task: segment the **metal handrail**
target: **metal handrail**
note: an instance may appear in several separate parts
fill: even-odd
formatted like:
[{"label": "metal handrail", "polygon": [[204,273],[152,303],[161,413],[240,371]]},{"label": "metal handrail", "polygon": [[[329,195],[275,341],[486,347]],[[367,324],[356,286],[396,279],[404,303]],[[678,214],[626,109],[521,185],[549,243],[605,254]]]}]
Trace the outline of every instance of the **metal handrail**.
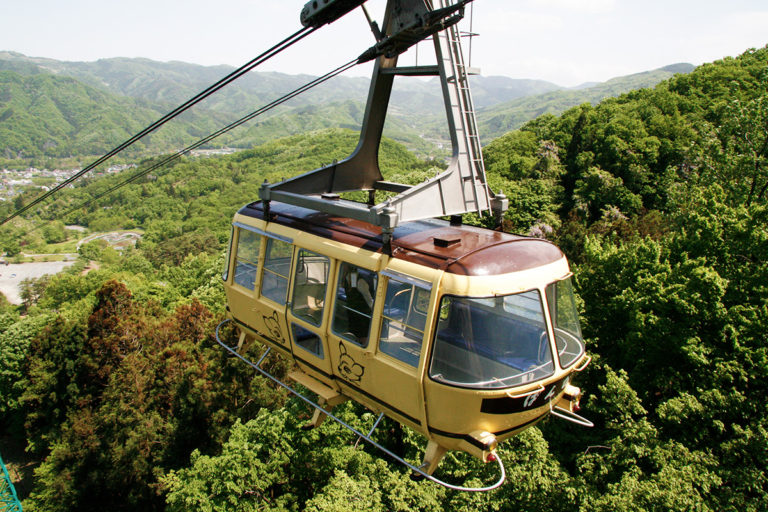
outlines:
[{"label": "metal handrail", "polygon": [[588,355],[584,362],[578,367],[574,369],[576,372],[580,372],[584,370],[589,364],[592,360],[592,356]]},{"label": "metal handrail", "polygon": [[590,427],[594,427],[594,423],[587,419],[571,411],[558,406],[555,406],[550,409],[550,414],[557,417],[577,424],[581,426]]},{"label": "metal handrail", "polygon": [[16,491],[8,471],[1,456],[0,457],[0,466],[2,469],[0,476],[0,501],[0,509],[10,512],[22,512],[22,507],[17,495]]},{"label": "metal handrail", "polygon": [[285,389],[309,405],[315,408],[373,446],[428,480],[453,490],[469,492],[483,492],[492,490],[501,486],[506,478],[505,467],[500,457],[496,453],[496,460],[499,465],[501,474],[499,480],[491,485],[478,488],[458,486],[441,480],[425,472],[420,468],[409,463],[372,439],[367,435],[357,430],[316,403],[281,381],[259,366],[271,349],[267,348],[266,352],[260,357],[258,363],[254,363],[240,354],[220,339],[219,334],[221,326],[231,321],[231,319],[226,319],[217,325],[215,332],[216,341],[228,351],[272,381]]}]

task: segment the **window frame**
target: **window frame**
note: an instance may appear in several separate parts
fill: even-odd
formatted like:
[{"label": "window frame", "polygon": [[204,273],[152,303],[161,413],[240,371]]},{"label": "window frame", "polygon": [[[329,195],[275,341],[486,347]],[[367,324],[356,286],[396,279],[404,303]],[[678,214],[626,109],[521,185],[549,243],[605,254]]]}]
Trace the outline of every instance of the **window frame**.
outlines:
[{"label": "window frame", "polygon": [[[330,328],[330,332],[342,339],[365,349],[370,345],[371,337],[375,324],[374,320],[377,302],[376,298],[380,284],[380,276],[378,272],[369,268],[344,260],[338,260],[338,265],[333,290],[333,309],[331,315]],[[373,289],[369,290],[372,301],[370,307],[370,313],[364,313],[348,306],[348,298],[342,307],[347,310],[362,316],[368,317],[369,321],[365,343],[361,343],[359,339],[352,339],[344,334],[348,332],[354,335],[351,331],[341,332],[336,329],[337,313],[339,306],[339,294],[343,284],[342,281],[343,276],[342,269],[344,265],[368,272],[374,277],[375,281]],[[346,294],[346,285],[344,288]]]},{"label": "window frame", "polygon": [[[548,317],[548,307],[546,303],[546,293],[544,289],[532,288],[527,290],[503,295],[466,296],[447,293],[440,296],[436,303],[436,317],[434,322],[434,328],[430,338],[430,352],[426,366],[426,374],[429,379],[437,384],[464,389],[469,389],[487,391],[495,391],[519,387],[551,378],[557,372],[557,360],[552,348],[552,343],[550,331],[551,323]],[[525,293],[536,292],[539,296],[539,307],[543,323],[542,330],[546,337],[546,345],[550,360],[534,369],[530,369],[513,376],[497,379],[501,382],[524,375],[547,365],[551,365],[550,371],[532,380],[521,382],[515,382],[508,385],[493,387],[487,385],[483,386],[479,385],[493,382],[492,380],[473,383],[465,383],[446,379],[442,380],[434,378],[433,366],[435,354],[438,344],[437,338],[439,331],[441,311],[444,299],[451,298],[473,300],[496,299],[525,294]],[[502,309],[506,310],[502,303]]]},{"label": "window frame", "polygon": [[[331,271],[333,263],[333,259],[327,255],[302,247],[296,246],[295,251],[293,256],[296,261],[291,275],[292,281],[290,294],[291,298],[289,303],[291,315],[295,318],[305,322],[314,327],[321,327],[328,302],[329,285],[331,276]],[[322,295],[323,306],[320,308],[321,314],[319,321],[315,322],[314,318],[301,314],[297,314],[295,309],[296,303],[297,281],[298,266],[301,260],[301,255],[302,251],[309,253],[313,256],[319,257],[324,259],[323,263],[325,276],[323,296]]]},{"label": "window frame", "polygon": [[[263,253],[263,261],[260,262],[260,270],[259,274],[260,278],[259,287],[259,296],[281,306],[287,307],[287,302],[291,279],[291,275],[296,247],[291,238],[275,234],[270,232],[260,230],[265,238]],[[269,255],[269,249],[274,241],[286,243],[290,246],[290,254],[287,275],[284,276],[276,272],[271,269],[267,269],[267,262]],[[264,294],[263,286],[265,281],[264,276],[264,272],[269,272],[279,278],[285,278],[285,293],[282,301],[278,301]]]},{"label": "window frame", "polygon": [[[560,279],[547,284],[544,290],[547,303],[547,308],[554,337],[555,352],[559,366],[563,369],[571,368],[586,353],[586,346],[580,324],[578,308],[575,293],[573,286],[573,272]],[[558,326],[557,317],[559,309],[557,301],[559,294],[557,291],[558,284],[568,281],[571,293],[570,297],[572,301],[573,311],[576,316],[576,324],[579,332],[575,333],[568,329]],[[563,365],[561,355],[568,346],[567,341],[561,352],[558,346],[558,331],[562,331],[569,337],[573,339],[580,348],[579,353],[571,360],[566,364]],[[549,300],[551,299],[549,291],[552,286],[555,290],[553,295],[554,301]]]},{"label": "window frame", "polygon": [[[223,281],[226,282],[228,281],[231,262],[232,256],[232,248],[234,243],[235,233],[236,233],[234,225],[231,225],[231,229],[224,267],[221,276]],[[239,239],[239,229],[238,232],[238,241]]]},{"label": "window frame", "polygon": [[[383,287],[383,301],[381,313],[381,320],[378,326],[378,352],[383,354],[411,368],[418,368],[424,351],[426,335],[429,329],[429,303],[432,297],[433,287],[432,283],[404,274],[390,270],[380,271],[380,278],[386,278],[386,283],[378,285]],[[421,334],[419,340],[412,340],[420,346],[415,364],[385,349],[385,345],[396,343],[386,341],[382,335],[387,321],[397,323],[403,326],[406,330],[410,329]],[[408,302],[408,309],[402,321],[387,315],[389,286],[394,281],[401,284],[410,285],[410,298]],[[424,316],[423,328],[420,328],[408,322],[413,312]],[[419,293],[427,293],[427,308],[422,312],[417,306]],[[396,294],[391,298],[393,299],[398,295]]]},{"label": "window frame", "polygon": [[[259,246],[255,262],[243,260],[251,264],[255,264],[255,269],[253,282],[251,287],[247,287],[236,281],[237,273],[238,251],[240,246],[242,231],[244,230],[255,234],[258,236],[263,236],[264,232],[257,228],[238,222],[232,223],[232,229],[238,228],[237,233],[237,244],[234,248],[234,254],[230,256],[229,260],[234,259],[235,264],[232,283],[237,286],[252,293],[255,293],[260,273],[261,255],[261,251],[262,239],[258,240]],[[232,235],[230,242],[230,252],[231,250],[234,239]]]}]

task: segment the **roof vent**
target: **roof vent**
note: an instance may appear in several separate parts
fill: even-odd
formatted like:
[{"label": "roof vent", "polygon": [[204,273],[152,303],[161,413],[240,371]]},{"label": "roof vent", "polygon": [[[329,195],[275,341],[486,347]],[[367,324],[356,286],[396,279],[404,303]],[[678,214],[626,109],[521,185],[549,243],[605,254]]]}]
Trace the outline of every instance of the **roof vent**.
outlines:
[{"label": "roof vent", "polygon": [[450,239],[446,238],[438,238],[436,237],[432,240],[434,241],[434,245],[438,247],[445,248],[460,244],[462,239],[458,238],[454,238]]}]

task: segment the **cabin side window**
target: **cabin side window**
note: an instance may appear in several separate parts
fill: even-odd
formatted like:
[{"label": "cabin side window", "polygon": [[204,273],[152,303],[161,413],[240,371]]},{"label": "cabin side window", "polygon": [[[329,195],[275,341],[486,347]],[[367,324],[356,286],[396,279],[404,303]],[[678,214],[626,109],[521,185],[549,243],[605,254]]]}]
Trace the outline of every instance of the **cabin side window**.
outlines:
[{"label": "cabin side window", "polygon": [[554,363],[550,348],[541,296],[537,289],[523,293],[489,298],[474,298],[447,296],[442,298],[429,375],[433,380],[451,385],[474,388],[506,388],[545,378],[554,372]]},{"label": "cabin side window", "polygon": [[324,358],[323,344],[321,338],[315,333],[296,323],[291,323],[293,339],[296,345],[314,354],[320,358]]},{"label": "cabin side window", "polygon": [[258,262],[261,237],[259,234],[242,228],[238,229],[238,243],[236,253],[234,283],[250,290],[254,290],[255,279],[257,274]]},{"label": "cabin side window", "polygon": [[548,285],[546,292],[550,315],[553,323],[556,346],[561,367],[567,368],[577,361],[584,352],[585,348],[579,323],[578,312],[575,301],[571,277]]},{"label": "cabin side window", "polygon": [[266,251],[261,289],[261,295],[279,304],[285,304],[287,299],[288,279],[291,263],[291,259],[293,248],[292,244],[272,238],[267,238],[266,244]]},{"label": "cabin side window", "polygon": [[291,312],[297,317],[315,326],[321,326],[330,264],[329,258],[305,249],[299,249],[297,256],[297,262],[294,276],[293,295],[291,303]]},{"label": "cabin side window", "polygon": [[419,362],[429,302],[430,291],[390,276],[387,280],[386,298],[384,306],[379,345],[381,351],[399,360],[417,368]]},{"label": "cabin side window", "polygon": [[368,346],[368,340],[370,331],[373,302],[376,292],[378,276],[375,272],[347,263],[342,263],[339,270],[334,312],[332,326],[332,331],[346,340],[356,343],[364,347]]}]

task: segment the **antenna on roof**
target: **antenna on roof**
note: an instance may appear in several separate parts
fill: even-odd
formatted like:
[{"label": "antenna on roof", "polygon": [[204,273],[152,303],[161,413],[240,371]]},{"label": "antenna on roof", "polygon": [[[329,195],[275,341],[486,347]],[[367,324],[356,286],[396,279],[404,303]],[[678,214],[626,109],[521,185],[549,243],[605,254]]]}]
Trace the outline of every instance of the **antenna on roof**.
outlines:
[{"label": "antenna on roof", "polygon": [[474,32],[473,28],[474,8],[474,3],[470,4],[469,23],[469,31],[462,31],[460,36],[468,38],[468,74],[479,74],[479,69],[475,71],[472,67],[472,50],[473,38],[478,36],[481,34]]}]

